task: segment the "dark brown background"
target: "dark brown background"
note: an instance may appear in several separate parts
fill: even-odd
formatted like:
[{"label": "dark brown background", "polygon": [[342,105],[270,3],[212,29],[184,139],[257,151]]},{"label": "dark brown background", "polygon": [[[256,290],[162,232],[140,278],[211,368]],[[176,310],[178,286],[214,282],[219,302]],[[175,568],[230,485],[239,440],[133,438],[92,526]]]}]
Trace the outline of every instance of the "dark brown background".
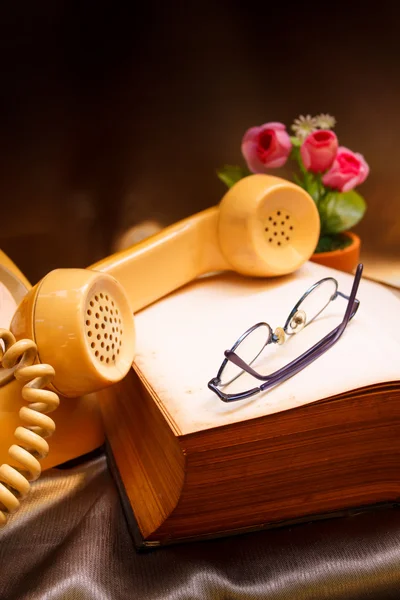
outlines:
[{"label": "dark brown background", "polygon": [[342,144],[363,153],[371,167],[371,176],[360,189],[368,201],[368,213],[356,230],[362,235],[365,249],[400,256],[399,182],[400,137],[399,10],[394,2],[364,3],[287,3],[222,1],[184,2],[145,2],[135,9],[122,3],[53,2],[11,3],[1,7],[0,64],[0,193],[2,212],[0,247],[17,263],[33,283],[53,267],[86,266],[110,252],[117,235],[144,218],[155,217],[167,224],[218,202],[226,188],[215,176],[215,168],[225,162],[241,162],[240,141],[244,131],[250,126],[274,119],[290,124],[298,114],[329,112],[337,117],[337,133]]}]

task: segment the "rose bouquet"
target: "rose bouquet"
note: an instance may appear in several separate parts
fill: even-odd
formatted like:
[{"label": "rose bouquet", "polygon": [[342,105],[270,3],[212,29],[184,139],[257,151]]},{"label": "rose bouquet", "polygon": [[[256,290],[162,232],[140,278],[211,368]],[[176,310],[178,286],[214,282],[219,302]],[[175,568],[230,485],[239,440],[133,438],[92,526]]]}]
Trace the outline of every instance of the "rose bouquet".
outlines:
[{"label": "rose bouquet", "polygon": [[293,177],[294,181],[311,195],[319,211],[321,228],[320,237],[315,253],[324,252],[343,248],[352,241],[342,234],[361,221],[366,209],[365,199],[354,189],[365,181],[369,173],[369,167],[363,156],[339,145],[338,139],[333,130],[336,124],[335,118],[324,113],[315,117],[301,116],[290,126],[295,135],[290,136],[284,124],[277,122],[270,122],[247,130],[242,138],[241,151],[246,163],[245,167],[227,165],[216,171],[219,177],[229,188],[244,177],[257,173],[269,173],[273,170],[285,165],[290,159],[296,167]]}]

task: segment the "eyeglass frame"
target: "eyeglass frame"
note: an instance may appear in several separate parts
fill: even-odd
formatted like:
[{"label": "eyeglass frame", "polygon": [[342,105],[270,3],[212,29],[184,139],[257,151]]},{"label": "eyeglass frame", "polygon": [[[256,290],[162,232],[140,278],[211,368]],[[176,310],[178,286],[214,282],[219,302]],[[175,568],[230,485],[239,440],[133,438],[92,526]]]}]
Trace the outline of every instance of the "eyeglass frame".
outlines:
[{"label": "eyeglass frame", "polygon": [[[338,281],[332,277],[323,278],[311,286],[294,306],[282,328],[286,335],[295,335],[296,331],[289,333],[287,329],[301,304],[312,291],[324,282],[329,280],[335,282],[336,290],[328,302],[303,328],[307,326],[317,318],[327,307],[333,301],[339,296],[349,301],[348,302],[342,322],[308,350],[286,365],[269,375],[262,375],[256,371],[236,354],[235,350],[243,340],[261,325],[266,325],[269,331],[268,340],[252,362],[257,358],[270,343],[279,343],[278,336],[274,334],[270,325],[264,322],[257,323],[245,331],[237,340],[230,350],[224,352],[225,358],[220,367],[216,376],[208,382],[208,388],[215,393],[223,402],[231,402],[249,398],[278,384],[290,378],[305,368],[321,356],[339,340],[351,319],[356,315],[360,302],[356,297],[363,269],[361,262],[357,267],[350,295],[340,292]],[[229,360],[240,368],[241,372],[226,384],[230,383],[246,372],[257,379],[265,382],[260,386],[243,392],[232,394],[226,394],[218,387],[221,383],[221,375]]]}]

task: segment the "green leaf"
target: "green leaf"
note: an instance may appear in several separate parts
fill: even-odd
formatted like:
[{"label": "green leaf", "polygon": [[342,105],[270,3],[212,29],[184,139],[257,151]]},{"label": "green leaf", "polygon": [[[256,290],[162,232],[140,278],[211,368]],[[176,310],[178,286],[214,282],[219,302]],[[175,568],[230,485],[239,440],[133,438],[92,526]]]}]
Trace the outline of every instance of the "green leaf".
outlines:
[{"label": "green leaf", "polygon": [[340,249],[343,249],[351,244],[352,242],[351,238],[342,234],[335,234],[329,235],[322,235],[319,240],[316,248],[314,252],[319,253],[328,252]]},{"label": "green leaf", "polygon": [[222,182],[226,184],[229,189],[231,187],[241,179],[251,174],[250,170],[234,165],[223,165],[225,166],[217,170],[217,175]]},{"label": "green leaf", "polygon": [[295,136],[290,136],[290,141],[291,141],[293,146],[298,147],[300,147],[302,143],[300,139]]},{"label": "green leaf", "polygon": [[354,190],[344,193],[333,191],[328,192],[319,205],[319,210],[321,222],[321,234],[333,234],[348,230],[357,224],[363,218],[366,208],[366,204],[364,198]]}]

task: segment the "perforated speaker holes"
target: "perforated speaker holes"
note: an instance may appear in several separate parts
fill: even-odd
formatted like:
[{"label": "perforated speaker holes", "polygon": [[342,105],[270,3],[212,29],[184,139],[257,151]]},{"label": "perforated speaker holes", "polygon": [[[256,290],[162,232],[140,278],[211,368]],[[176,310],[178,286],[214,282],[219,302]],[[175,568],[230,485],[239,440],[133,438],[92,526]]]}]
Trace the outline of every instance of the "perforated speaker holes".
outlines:
[{"label": "perforated speaker holes", "polygon": [[108,292],[100,292],[92,296],[87,305],[85,319],[85,328],[89,346],[93,354],[98,361],[104,365],[114,365],[120,352],[123,333],[121,315],[120,311],[115,301]]},{"label": "perforated speaker holes", "polygon": [[267,218],[267,223],[265,227],[265,231],[268,243],[277,247],[283,247],[289,243],[292,237],[294,230],[294,224],[291,215],[283,209],[278,209]]}]

